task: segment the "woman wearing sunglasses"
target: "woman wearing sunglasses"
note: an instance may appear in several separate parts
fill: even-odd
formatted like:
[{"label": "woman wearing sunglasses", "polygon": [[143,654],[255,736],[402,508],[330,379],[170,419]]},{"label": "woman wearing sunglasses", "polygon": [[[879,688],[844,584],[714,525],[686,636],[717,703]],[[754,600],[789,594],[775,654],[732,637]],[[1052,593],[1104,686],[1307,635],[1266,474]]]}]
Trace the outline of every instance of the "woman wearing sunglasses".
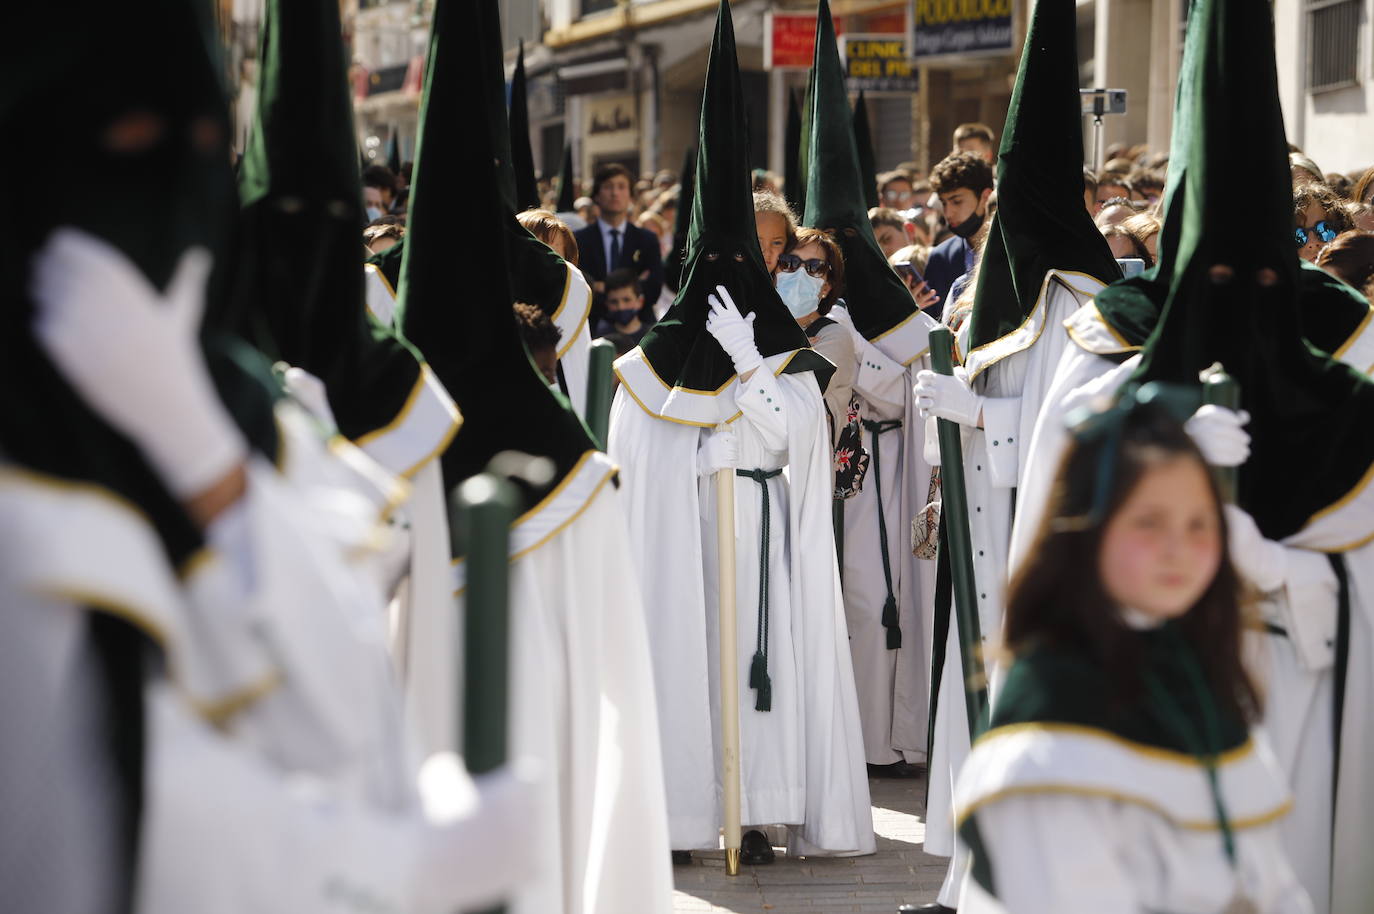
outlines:
[{"label": "woman wearing sunglasses", "polygon": [[1299,257],[1313,263],[1324,246],[1335,240],[1339,234],[1351,228],[1350,219],[1341,201],[1330,189],[1323,185],[1310,183],[1298,186],[1294,191],[1295,241],[1299,248]]},{"label": "woman wearing sunglasses", "polygon": [[843,293],[844,267],[843,256],[837,244],[824,231],[804,227],[797,230],[792,249],[778,257],[774,278],[779,296],[812,342],[813,347],[837,367],[824,396],[831,419],[832,437],[836,441],[847,421],[853,384],[857,369],[857,356],[853,340],[847,329],[826,315]]}]

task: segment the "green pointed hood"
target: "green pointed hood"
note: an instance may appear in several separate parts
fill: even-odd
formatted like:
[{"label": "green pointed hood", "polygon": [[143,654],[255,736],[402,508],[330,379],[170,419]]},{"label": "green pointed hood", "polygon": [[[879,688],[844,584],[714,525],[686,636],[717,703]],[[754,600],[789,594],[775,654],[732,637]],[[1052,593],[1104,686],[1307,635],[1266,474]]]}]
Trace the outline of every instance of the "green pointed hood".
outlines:
[{"label": "green pointed hood", "polygon": [[[471,123],[488,123],[505,114],[503,100],[473,89],[490,75],[492,61],[499,65],[501,51],[472,20],[489,12],[485,4],[474,6],[462,0],[436,0],[432,26],[396,318],[406,338],[422,352],[459,407],[465,421],[441,460],[448,488],[483,470],[498,452],[512,450],[552,458],[557,468],[555,486],[594,445],[584,427],[563,398],[549,389],[534,368],[517,335],[508,276],[508,243],[514,216],[498,185],[498,152],[488,134],[470,129]],[[455,251],[462,252],[462,262],[481,266],[466,270],[455,267]]]},{"label": "green pointed hood", "polygon": [[246,327],[259,347],[271,357],[305,369],[323,380],[340,432],[352,440],[389,425],[402,413],[422,374],[417,356],[388,329],[375,323],[366,308],[359,252],[360,227],[365,221],[354,154],[354,122],[336,0],[266,0],[260,48],[258,104],[239,173],[241,204],[241,245],[235,292],[247,315]]},{"label": "green pointed hood", "polygon": [[399,128],[394,124],[390,129],[390,134],[387,147],[387,166],[394,174],[399,175],[402,169],[402,162],[400,146]]},{"label": "green pointed hood", "polygon": [[880,206],[877,188],[875,158],[865,96],[861,90],[853,111],[853,128],[859,165],[859,171],[865,206],[870,209]]},{"label": "green pointed hood", "polygon": [[784,177],[783,196],[796,214],[804,213],[805,179],[801,161],[802,133],[802,117],[795,91],[789,91],[784,136]]},{"label": "green pointed hood", "polygon": [[523,39],[519,43],[517,62],[510,89],[509,126],[515,187],[516,211],[540,207],[540,202],[535,169],[530,140],[527,93],[527,82],[523,48]]},{"label": "green pointed hood", "polygon": [[[503,45],[498,0],[474,0],[472,4],[469,41],[493,52],[482,55],[480,70],[469,93],[483,97],[486,106],[488,134],[497,172],[498,191],[511,214],[524,210],[517,196],[516,169],[512,152],[511,131],[507,115]],[[502,225],[508,248],[509,281],[514,299],[539,306],[548,316],[554,316],[562,302],[569,282],[568,266],[560,256],[512,218]],[[464,120],[471,126],[471,117],[463,116]]]},{"label": "green pointed hood", "polygon": [[1120,277],[1120,270],[1104,238],[1083,206],[1082,166],[1078,152],[1082,147],[1082,117],[1078,91],[1077,27],[1074,0],[1038,0],[1033,12],[1000,145],[997,190],[998,206],[980,262],[974,307],[970,319],[969,351],[998,339],[1018,328],[1033,311],[1048,270],[1083,273],[1105,284]]},{"label": "green pointed hood", "polygon": [[[1243,408],[1250,412],[1251,456],[1238,472],[1238,502],[1255,517],[1266,537],[1279,540],[1298,531],[1317,513],[1338,503],[1363,485],[1374,453],[1374,382],[1307,345],[1299,322],[1300,266],[1294,241],[1287,150],[1278,91],[1272,18],[1268,7],[1231,0],[1199,0],[1193,5],[1188,65],[1181,80],[1179,106],[1189,110],[1171,153],[1171,192],[1156,281],[1168,288],[1159,322],[1146,343],[1135,379],[1196,384],[1199,371],[1218,361],[1240,384]],[[1294,471],[1294,442],[1302,442],[1300,473]],[[1247,187],[1239,198],[1225,188]],[[1237,147],[1247,151],[1239,160],[1233,154]]]},{"label": "green pointed hood", "polygon": [[811,153],[811,144],[813,105],[816,81],[816,69],[813,65],[808,71],[807,85],[802,100],[800,127],[797,152],[794,161],[798,181],[792,197],[794,212],[802,219],[806,211],[807,193],[809,182],[809,161]]},{"label": "green pointed hood", "polygon": [[574,179],[572,145],[567,142],[564,147],[561,169],[559,179],[558,196],[556,206],[556,212],[560,213],[573,212],[575,200],[574,191]]},{"label": "green pointed hood", "polygon": [[[61,7],[62,22],[80,23],[80,28],[62,28],[50,7],[24,3],[7,10],[7,26],[25,38],[6,50],[0,87],[0,133],[17,138],[32,130],[51,140],[42,167],[54,180],[15,182],[10,203],[24,215],[24,227],[0,251],[0,261],[10,279],[0,297],[6,329],[0,336],[0,450],[6,460],[39,473],[104,488],[136,506],[156,530],[168,560],[177,567],[203,544],[202,534],[132,442],[95,413],[55,367],[31,327],[36,306],[29,292],[33,256],[57,227],[70,226],[100,238],[128,257],[150,283],[163,289],[188,248],[203,245],[216,256],[216,274],[224,272],[234,214],[234,185],[228,155],[229,117],[210,5],[196,0],[153,0],[131,5],[75,0]],[[212,308],[206,314],[206,358],[220,394],[247,435],[261,451],[275,451],[270,398],[263,387],[237,370],[224,354]],[[0,147],[0,162],[9,174],[31,173],[32,150],[17,142]],[[126,152],[113,152],[107,144],[116,139],[130,144]]]},{"label": "green pointed hood", "polygon": [[736,375],[732,362],[704,326],[708,311],[707,296],[719,285],[726,287],[742,314],[756,313],[753,333],[769,370],[795,372],[815,370],[823,390],[834,367],[811,349],[804,333],[779,299],[763,261],[755,226],[747,144],[746,111],[728,0],[721,0],[708,62],[699,127],[699,143],[682,286],[668,314],[650,330],[637,349],[617,362],[618,373],[632,396],[648,411],[664,419],[712,426],[736,414],[733,397],[718,397]]},{"label": "green pointed hood", "polygon": [[680,175],[678,204],[676,210],[672,249],[665,264],[665,280],[670,288],[677,290],[681,287],[682,277],[687,251],[694,197],[696,161],[696,147],[689,146],[684,153]]},{"label": "green pointed hood", "polygon": [[925,332],[893,334],[899,326],[912,330],[931,321],[912,319],[920,315],[906,286],[889,265],[875,237],[868,218],[861,171],[843,72],[828,2],[820,0],[809,99],[809,135],[802,138],[809,151],[804,165],[807,186],[803,224],[833,233],[845,257],[845,285],[844,300],[856,329],[869,341],[885,340],[884,352],[907,365],[926,351]]}]

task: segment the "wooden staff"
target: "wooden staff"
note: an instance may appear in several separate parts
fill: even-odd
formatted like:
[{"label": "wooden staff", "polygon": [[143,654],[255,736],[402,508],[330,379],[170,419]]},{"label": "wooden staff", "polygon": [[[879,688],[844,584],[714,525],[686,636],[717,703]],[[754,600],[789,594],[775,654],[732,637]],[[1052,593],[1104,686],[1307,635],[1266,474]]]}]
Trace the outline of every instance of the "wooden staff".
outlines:
[{"label": "wooden staff", "polygon": [[720,690],[721,700],[721,736],[726,874],[734,877],[739,872],[741,840],[741,790],[736,585],[734,468],[726,468],[716,472]]},{"label": "wooden staff", "polygon": [[[961,432],[957,423],[940,418],[937,423],[941,464],[941,522],[945,527],[960,654],[964,675],[965,704],[971,741],[977,737],[987,703],[987,695],[982,657],[982,638],[978,611],[962,453]],[[953,335],[948,329],[938,328],[929,334],[931,363],[934,371],[943,375],[953,375]]]}]

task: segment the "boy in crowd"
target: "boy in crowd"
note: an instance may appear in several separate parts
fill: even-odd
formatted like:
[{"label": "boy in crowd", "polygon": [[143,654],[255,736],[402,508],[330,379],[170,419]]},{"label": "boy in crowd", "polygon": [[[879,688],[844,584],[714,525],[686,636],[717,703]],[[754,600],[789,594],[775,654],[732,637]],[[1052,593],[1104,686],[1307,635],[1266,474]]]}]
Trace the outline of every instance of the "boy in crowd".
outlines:
[{"label": "boy in crowd", "polygon": [[957,127],[953,136],[953,153],[970,152],[980,157],[991,166],[996,163],[995,133],[989,126],[977,122],[961,124]]},{"label": "boy in crowd", "polygon": [[[987,161],[974,152],[958,152],[950,155],[936,165],[931,174],[932,187],[942,203],[945,218],[954,235],[932,249],[927,266],[926,282],[939,296],[940,303],[948,301],[950,288],[958,277],[972,269],[976,259],[974,238],[983,227],[988,216],[988,203],[993,191],[993,168]],[[940,317],[933,308],[932,316]]]},{"label": "boy in crowd", "polygon": [[640,280],[631,268],[620,268],[607,274],[605,282],[605,301],[607,317],[598,321],[593,335],[598,338],[615,333],[630,338],[635,346],[648,330],[648,326],[640,317],[645,301]]},{"label": "boy in crowd", "polygon": [[885,257],[889,258],[897,251],[911,244],[916,240],[917,226],[905,219],[897,210],[886,207],[876,207],[868,211],[869,220],[879,245]]}]

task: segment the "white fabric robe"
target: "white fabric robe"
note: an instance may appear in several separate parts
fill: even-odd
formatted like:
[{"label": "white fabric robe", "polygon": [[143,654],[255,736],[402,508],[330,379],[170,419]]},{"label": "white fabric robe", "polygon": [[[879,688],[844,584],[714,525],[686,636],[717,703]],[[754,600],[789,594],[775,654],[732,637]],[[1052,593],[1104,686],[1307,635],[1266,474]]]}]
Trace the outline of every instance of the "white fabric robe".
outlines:
[{"label": "white fabric robe", "polygon": [[[735,489],[742,793],[742,822],[753,825],[789,825],[789,852],[810,855],[868,854],[875,850],[858,712],[840,598],[830,510],[832,482],[829,442],[820,392],[811,373],[775,377],[762,368],[730,394],[744,416],[733,423],[742,467],[768,469],[786,465],[786,474],[768,481],[771,514],[769,671],[772,681],[772,711],[755,711],[756,692],[748,687],[757,626],[761,496],[758,482],[737,476]],[[717,848],[723,818],[718,756],[718,682],[714,478],[698,480],[697,463],[703,428],[649,416],[622,387],[612,408],[611,453],[624,469],[624,495],[635,559],[643,582],[662,727],[671,842],[675,849]]]},{"label": "white fabric robe", "polygon": [[[985,396],[982,428],[962,428],[964,471],[979,618],[985,651],[985,672],[996,677],[985,646],[999,642],[1007,582],[1013,508],[1022,467],[1021,450],[1027,443],[1069,337],[1062,332],[1062,322],[1102,287],[1101,283],[1082,274],[1049,271],[1031,315],[1013,332],[968,353],[963,362],[976,392]],[[952,604],[944,667],[940,679],[930,767],[926,840],[926,852],[954,857],[939,902],[956,908],[965,861],[954,835],[953,789],[970,746],[955,608]]]},{"label": "white fabric robe", "polygon": [[[672,909],[672,883],[656,705],[640,589],[631,563],[617,559],[631,552],[614,479],[617,469],[604,454],[589,450],[553,493],[517,519],[511,530],[511,692],[509,696],[510,754],[532,757],[542,763],[550,818],[537,847],[521,850],[538,856],[542,873],[507,906],[515,914],[598,914],[603,911],[632,910],[665,914]],[[439,744],[458,739],[456,688],[419,699],[430,709],[425,736]],[[465,566],[457,560],[451,574],[458,605],[450,639],[414,647],[435,670],[445,663],[453,644],[460,642]]]},{"label": "white fabric robe", "polygon": [[1290,803],[1282,773],[1261,736],[1224,758],[1217,775],[1233,829],[1237,862],[1234,871],[1225,856],[1205,770],[1189,757],[1138,745],[1091,729],[1051,724],[1027,724],[994,730],[974,749],[958,785],[961,819],[973,816],[990,871],[992,891],[969,875],[959,909],[964,914],[1144,914],[1157,911],[1208,914],[1224,911],[1239,889],[1261,914],[1307,914],[1313,910],[1284,856],[1277,826]]},{"label": "white fabric robe", "polygon": [[[858,362],[852,389],[860,396],[860,419],[873,421],[898,420],[902,425],[882,434],[878,442],[867,428],[862,437],[871,460],[863,489],[844,501],[844,547],[843,592],[864,736],[864,754],[868,764],[924,763],[927,756],[930,652],[935,574],[935,562],[918,560],[911,552],[911,520],[927,505],[931,470],[924,453],[925,426],[915,411],[912,390],[915,372],[929,366],[928,343],[908,362],[899,361],[857,332],[844,306],[835,307],[831,316],[851,333]],[[881,614],[888,594],[880,552],[877,473],[879,469],[893,594],[897,602],[902,647],[889,651]],[[880,468],[872,464],[874,449],[880,449]],[[936,325],[922,314],[927,322],[926,333]]]}]

